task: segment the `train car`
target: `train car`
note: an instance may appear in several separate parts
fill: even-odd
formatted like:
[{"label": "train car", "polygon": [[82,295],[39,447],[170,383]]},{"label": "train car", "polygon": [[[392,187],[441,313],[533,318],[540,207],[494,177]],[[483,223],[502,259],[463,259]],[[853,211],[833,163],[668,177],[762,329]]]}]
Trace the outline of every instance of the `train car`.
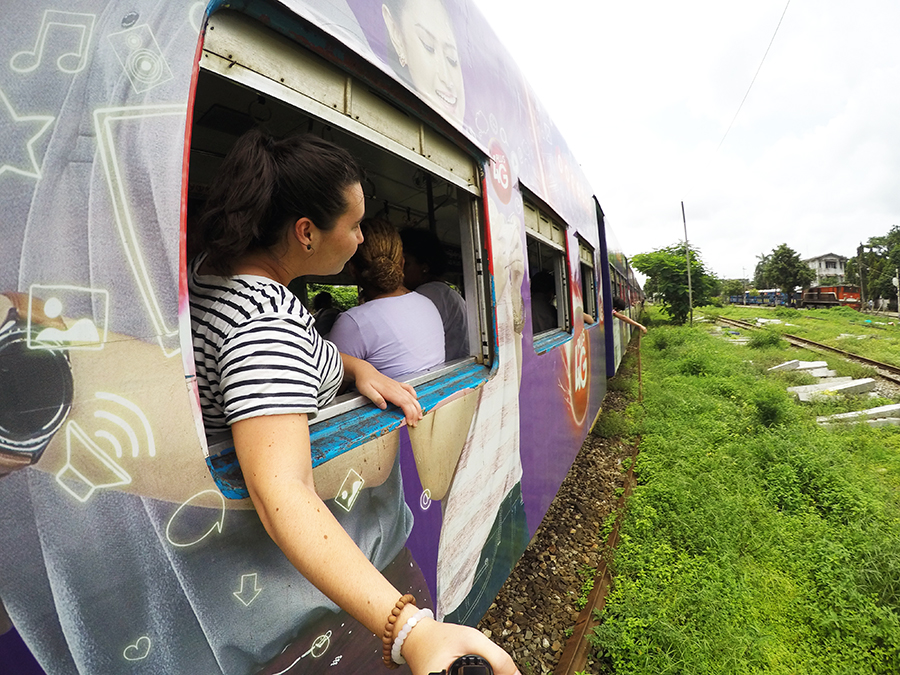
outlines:
[{"label": "train car", "polygon": [[850,307],[858,311],[861,310],[861,300],[860,287],[853,285],[841,285],[839,286],[822,286],[810,288],[804,291],[800,302],[802,307],[809,308]]},{"label": "train car", "polygon": [[[643,305],[644,294],[625,255],[612,230],[605,226],[605,217],[598,203],[598,219],[601,225],[601,254],[607,263],[602,270],[603,296],[610,298],[621,298],[628,307],[623,313],[637,320]],[[631,325],[614,318],[612,314],[612,303],[608,302],[605,307],[604,320],[608,327],[605,334],[606,342],[606,372],[611,377],[617,370],[634,329]]]},{"label": "train car", "polygon": [[[613,286],[633,303],[642,297],[577,161],[517,68],[477,10],[466,0],[239,0],[231,2],[72,0],[65,5],[39,0],[4,8],[0,113],[6,117],[0,185],[4,208],[0,262],[0,671],[14,673],[221,673],[356,672],[367,631],[312,588],[268,537],[244,490],[232,480],[233,452],[207,443],[197,394],[187,293],[188,243],[217,168],[239,135],[258,126],[277,137],[310,132],[348,148],[366,169],[366,212],[436,233],[451,257],[450,279],[463,291],[468,315],[468,355],[412,379],[427,417],[414,431],[395,407],[382,411],[351,391],[320,412],[310,427],[316,489],[331,511],[369,524],[362,547],[381,571],[414,564],[421,570],[420,600],[445,620],[475,625],[538,527],[594,420],[627,335],[611,331]],[[552,280],[551,325],[536,325],[531,281],[539,272]],[[341,282],[341,278],[297,279],[291,289],[304,298],[308,282]]]},{"label": "train car", "polygon": [[783,294],[779,289],[763,289],[752,293],[748,291],[742,295],[729,297],[729,303],[735,304],[773,306],[786,304]]}]

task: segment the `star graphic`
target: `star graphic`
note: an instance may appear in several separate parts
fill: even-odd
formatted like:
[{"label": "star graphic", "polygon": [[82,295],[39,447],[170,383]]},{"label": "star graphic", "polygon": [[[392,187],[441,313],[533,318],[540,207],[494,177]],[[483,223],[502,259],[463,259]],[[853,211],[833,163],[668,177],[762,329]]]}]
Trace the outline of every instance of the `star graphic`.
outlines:
[{"label": "star graphic", "polygon": [[41,179],[41,169],[35,156],[34,145],[48,129],[55,120],[55,116],[39,115],[21,116],[16,113],[2,89],[0,89],[0,177],[6,171],[37,179]]}]

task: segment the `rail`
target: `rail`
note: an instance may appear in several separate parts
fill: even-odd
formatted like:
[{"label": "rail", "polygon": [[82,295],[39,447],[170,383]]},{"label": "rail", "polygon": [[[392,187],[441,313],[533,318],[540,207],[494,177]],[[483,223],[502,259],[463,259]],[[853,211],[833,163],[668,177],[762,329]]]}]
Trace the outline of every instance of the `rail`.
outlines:
[{"label": "rail", "polygon": [[[805,338],[785,333],[781,336],[791,344],[797,346],[837,354],[848,360],[854,361],[875,367],[878,375],[884,379],[900,384],[900,367],[881,362]],[[734,327],[752,330],[758,330],[762,327],[741,320],[718,317],[717,322]]]}]

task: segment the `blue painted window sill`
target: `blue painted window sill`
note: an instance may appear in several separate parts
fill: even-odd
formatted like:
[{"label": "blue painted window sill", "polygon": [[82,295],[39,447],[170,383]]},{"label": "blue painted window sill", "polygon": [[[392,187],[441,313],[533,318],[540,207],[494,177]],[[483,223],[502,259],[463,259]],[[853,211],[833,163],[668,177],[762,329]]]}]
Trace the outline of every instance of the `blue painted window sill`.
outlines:
[{"label": "blue painted window sill", "polygon": [[[388,433],[401,426],[404,416],[398,407],[389,405],[387,410],[380,410],[367,399],[354,392],[339,396],[332,405],[323,409],[310,424],[313,467],[317,466],[344,453],[352,448]],[[456,392],[468,389],[476,389],[489,380],[490,368],[467,360],[446,365],[408,380],[416,389],[420,405],[426,414],[440,402]]]},{"label": "blue painted window sill", "polygon": [[533,342],[535,353],[542,354],[572,339],[572,333],[560,329],[553,331],[549,331],[542,333],[535,337]]}]

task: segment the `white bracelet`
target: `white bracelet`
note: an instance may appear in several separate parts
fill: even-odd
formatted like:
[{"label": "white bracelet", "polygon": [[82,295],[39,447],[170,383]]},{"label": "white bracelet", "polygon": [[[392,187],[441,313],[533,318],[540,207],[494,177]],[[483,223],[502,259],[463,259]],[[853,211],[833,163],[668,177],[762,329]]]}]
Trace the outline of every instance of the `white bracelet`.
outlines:
[{"label": "white bracelet", "polygon": [[393,643],[391,651],[391,658],[397,665],[402,665],[407,662],[401,654],[402,645],[412,630],[422,619],[426,618],[433,619],[435,614],[429,609],[421,609],[406,622],[398,634]]}]

